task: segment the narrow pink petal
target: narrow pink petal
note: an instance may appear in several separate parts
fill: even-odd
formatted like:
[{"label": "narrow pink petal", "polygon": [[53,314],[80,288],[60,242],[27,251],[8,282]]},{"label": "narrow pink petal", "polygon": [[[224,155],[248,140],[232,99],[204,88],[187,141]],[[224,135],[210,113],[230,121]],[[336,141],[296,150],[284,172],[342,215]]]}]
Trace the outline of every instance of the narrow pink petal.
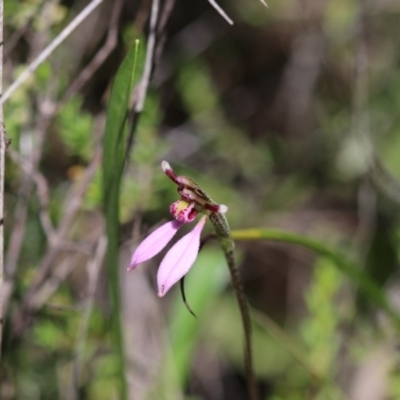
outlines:
[{"label": "narrow pink petal", "polygon": [[162,261],[157,273],[158,291],[158,296],[161,297],[165,295],[169,289],[187,273],[194,263],[197,257],[199,249],[201,232],[206,221],[206,216],[203,216],[193,230],[180,239],[168,252]]},{"label": "narrow pink petal", "polygon": [[168,243],[172,238],[183,223],[173,220],[161,226],[144,239],[139,245],[133,254],[131,260],[130,265],[127,269],[127,271],[133,270],[137,265],[146,261],[150,259],[159,253]]}]

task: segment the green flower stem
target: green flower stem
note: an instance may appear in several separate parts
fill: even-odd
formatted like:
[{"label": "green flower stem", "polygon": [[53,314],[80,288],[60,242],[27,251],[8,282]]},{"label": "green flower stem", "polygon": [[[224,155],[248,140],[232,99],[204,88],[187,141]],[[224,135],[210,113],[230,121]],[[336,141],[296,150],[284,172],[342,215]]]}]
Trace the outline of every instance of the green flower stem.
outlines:
[{"label": "green flower stem", "polygon": [[241,315],[244,332],[244,351],[245,369],[249,399],[254,400],[258,400],[258,390],[253,367],[252,347],[251,338],[252,332],[250,315],[248,306],[239,272],[236,267],[234,255],[234,242],[230,234],[229,225],[225,215],[218,213],[210,213],[210,219],[214,226],[219,241],[227,261],[231,277],[232,286],[235,292]]},{"label": "green flower stem", "polygon": [[137,41],[125,58],[113,82],[107,113],[106,125],[103,140],[102,170],[103,176],[103,197],[107,239],[108,239],[106,262],[112,311],[110,328],[117,355],[117,371],[119,383],[119,399],[124,400],[128,399],[128,388],[125,375],[126,371],[124,342],[122,325],[119,265],[120,227],[119,213],[120,207],[120,190],[124,167],[128,127],[127,114],[129,108],[131,92],[133,88],[139,42]]},{"label": "green flower stem", "polygon": [[231,231],[231,237],[236,240],[269,240],[290,243],[304,247],[332,260],[342,272],[346,274],[352,280],[358,283],[359,287],[378,305],[390,316],[398,328],[400,328],[400,316],[388,300],[384,292],[367,274],[356,265],[347,259],[340,252],[331,249],[320,242],[311,238],[284,231],[271,229],[247,229]]}]

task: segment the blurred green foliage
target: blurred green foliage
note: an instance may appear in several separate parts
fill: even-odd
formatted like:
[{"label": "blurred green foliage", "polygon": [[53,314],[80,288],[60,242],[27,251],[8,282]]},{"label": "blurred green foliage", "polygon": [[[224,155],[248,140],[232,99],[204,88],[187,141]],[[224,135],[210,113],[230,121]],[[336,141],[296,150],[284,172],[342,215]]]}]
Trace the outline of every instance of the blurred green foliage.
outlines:
[{"label": "blurred green foliage", "polygon": [[[384,383],[383,398],[396,400],[400,395],[398,360],[398,334],[396,298],[399,288],[399,202],[378,184],[372,168],[370,148],[393,177],[400,178],[399,92],[398,7],[390,3],[363,6],[350,0],[322,3],[271,2],[265,11],[257,1],[220,2],[236,22],[230,29],[213,14],[208,3],[176,4],[168,28],[165,55],[158,64],[125,166],[126,133],[123,127],[131,86],[140,82],[146,51],[146,31],[127,4],[116,48],[103,66],[89,78],[82,90],[62,106],[47,129],[38,169],[48,183],[50,220],[58,228],[72,199],[68,195],[79,187],[96,152],[95,129],[109,112],[103,151],[104,175],[99,167],[85,192],[82,206],[65,238],[68,245],[74,239],[85,249],[79,258],[68,246],[51,262],[53,270],[69,259],[75,268],[41,307],[32,324],[17,341],[12,336],[13,316],[29,289],[50,245],[41,221],[41,206],[36,186],[22,190],[29,176],[9,161],[6,183],[6,256],[19,219],[19,203],[27,202],[27,213],[13,296],[7,310],[0,381],[1,399],[62,399],[71,388],[81,327],[87,305],[88,260],[94,246],[92,236],[107,219],[114,254],[105,263],[110,275],[101,272],[87,331],[77,392],[80,399],[116,399],[121,377],[121,357],[127,357],[128,382],[142,375],[151,361],[129,358],[140,353],[142,343],[117,354],[117,336],[110,333],[119,315],[125,324],[144,324],[151,339],[157,329],[164,329],[165,350],[147,383],[147,399],[201,398],[237,400],[229,395],[229,387],[242,388],[243,364],[241,323],[221,251],[210,243],[205,247],[186,279],[187,300],[199,319],[194,319],[183,305],[178,291],[157,303],[158,325],[145,320],[147,309],[133,316],[115,302],[122,287],[117,274],[126,269],[119,250],[142,237],[155,225],[169,218],[168,206],[177,199],[176,189],[158,167],[162,159],[168,159],[179,174],[191,176],[218,202],[229,205],[229,221],[233,229],[279,227],[299,234],[280,238],[286,245],[271,244],[272,237],[253,243],[238,243],[237,250],[247,293],[254,309],[254,340],[256,373],[266,389],[264,400],[344,400],[357,389],[357,373]],[[37,146],[43,98],[57,103],[72,80],[100,46],[106,24],[103,15],[92,32],[57,50],[5,104],[6,128],[14,150],[29,161]],[[79,9],[79,2],[23,1],[5,0],[5,37],[17,39],[9,51],[5,67],[6,88]],[[137,72],[132,79],[132,59],[119,79],[119,97],[109,93],[119,67],[137,37],[144,43],[136,54]],[[364,76],[356,76],[360,40],[367,49]],[[379,377],[364,369],[377,354],[384,354]],[[279,318],[263,321],[256,315],[279,309]],[[318,254],[304,253],[288,244],[302,244]],[[138,279],[136,272],[121,277],[122,282]],[[106,288],[110,281],[114,289],[114,305]],[[314,238],[315,247],[304,245],[308,236]],[[331,257],[317,248],[332,249]],[[136,293],[135,302],[140,303],[142,293]],[[243,398],[239,389],[234,393],[238,400]],[[117,186],[111,192],[105,181]],[[230,374],[237,378],[225,382]],[[113,202],[103,201],[113,195]]]},{"label": "blurred green foliage", "polygon": [[93,128],[93,117],[88,113],[82,112],[82,101],[77,97],[67,103],[65,107],[59,113],[57,122],[59,130],[59,135],[63,142],[67,147],[69,155],[73,156],[77,156],[83,160],[81,161],[88,162],[93,156],[94,143],[88,132],[92,132]]},{"label": "blurred green foliage", "polygon": [[336,389],[332,378],[337,372],[335,362],[340,346],[339,336],[337,332],[341,321],[338,319],[346,315],[337,311],[344,307],[338,303],[337,295],[343,283],[343,278],[332,261],[325,259],[319,259],[314,266],[314,277],[310,288],[306,294],[306,301],[309,311],[309,316],[303,323],[301,329],[305,344],[308,350],[308,360],[312,364],[314,369],[323,377],[327,377],[325,385],[321,388],[315,398],[340,398],[340,390]]}]

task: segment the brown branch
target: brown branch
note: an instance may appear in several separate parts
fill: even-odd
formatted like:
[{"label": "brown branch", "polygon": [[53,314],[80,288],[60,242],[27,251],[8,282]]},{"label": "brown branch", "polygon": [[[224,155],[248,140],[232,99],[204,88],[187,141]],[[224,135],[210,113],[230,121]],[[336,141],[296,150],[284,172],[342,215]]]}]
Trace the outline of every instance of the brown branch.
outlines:
[{"label": "brown branch", "polygon": [[67,90],[60,102],[61,107],[84,86],[87,81],[92,77],[97,70],[104,62],[116,46],[118,35],[118,26],[123,4],[123,0],[116,0],[112,12],[106,40],[103,46],[89,63],[80,73]]},{"label": "brown branch", "polygon": [[40,210],[39,214],[43,229],[46,235],[48,241],[51,241],[54,233],[54,228],[52,224],[48,209],[49,205],[49,190],[46,178],[30,163],[22,158],[15,150],[9,148],[8,154],[11,159],[15,163],[24,171],[26,175],[32,178],[37,187],[37,193],[40,205]]},{"label": "brown branch", "polygon": [[[67,257],[59,263],[53,273],[40,287],[30,298],[29,310],[30,314],[25,317],[29,320],[32,318],[32,315],[42,308],[46,304],[49,299],[56,291],[74,269],[77,265],[76,261],[74,257]],[[27,323],[28,321],[23,321]]]},{"label": "brown branch", "polygon": [[31,9],[30,14],[26,20],[23,26],[13,32],[6,40],[4,44],[4,52],[3,57],[6,61],[10,54],[14,49],[22,37],[27,34],[32,25],[33,20],[43,11],[43,7],[48,0],[42,0],[37,4],[35,5],[35,9]]},{"label": "brown branch", "polygon": [[[46,281],[39,287],[38,291],[34,293],[30,301],[30,310],[31,314],[35,313],[41,309],[47,302],[78,264],[76,259],[73,257],[66,257],[61,262],[56,265],[56,267]],[[73,246],[70,250],[76,253],[80,252],[88,256],[93,256],[93,244],[89,247],[89,243],[84,246],[77,247]],[[62,250],[64,250],[67,245],[65,243]],[[101,230],[97,235],[102,234]]]},{"label": "brown branch", "polygon": [[33,134],[36,138],[34,149],[31,155],[29,164],[31,168],[29,173],[25,173],[19,191],[17,203],[14,214],[13,227],[11,234],[5,259],[5,271],[6,277],[3,290],[3,306],[5,311],[7,310],[14,286],[14,281],[17,271],[17,265],[26,231],[26,224],[30,194],[33,188],[34,182],[33,175],[33,171],[37,171],[42,152],[44,139],[54,114],[55,108],[50,106],[51,102],[44,100],[40,111],[40,115]]},{"label": "brown branch", "polygon": [[155,50],[154,61],[154,65],[156,66],[159,64],[161,57],[165,44],[167,37],[166,30],[166,26],[175,4],[175,0],[166,0],[163,8],[161,14],[160,19],[157,30],[157,36],[158,38]]},{"label": "brown branch", "polygon": [[231,25],[233,25],[233,21],[228,16],[222,8],[217,4],[215,0],[208,0],[208,1],[219,14]]},{"label": "brown branch", "polygon": [[[27,176],[31,177],[37,188],[37,195],[40,205],[39,216],[47,241],[51,244],[54,240],[55,230],[50,217],[49,206],[50,201],[49,188],[47,181],[43,174],[36,170],[32,164],[22,158],[20,154],[10,148],[7,153],[11,160],[23,170]],[[88,244],[64,241],[61,245],[62,250],[72,252],[78,252],[88,254],[92,254]]]},{"label": "brown branch", "polygon": [[18,88],[26,81],[29,77],[53,52],[78,26],[80,24],[93,12],[93,10],[101,4],[103,0],[92,0],[92,2],[87,5],[60,33],[28,66],[8,88],[0,100],[0,103],[3,104],[14,92]]},{"label": "brown branch", "polygon": [[14,315],[12,325],[12,330],[13,336],[20,336],[29,323],[30,316],[33,312],[31,305],[32,298],[39,289],[49,274],[58,255],[63,247],[63,243],[76,215],[80,208],[85,194],[89,185],[98,169],[101,155],[101,147],[97,144],[97,149],[94,157],[91,163],[88,167],[83,178],[76,186],[72,187],[69,194],[63,219],[60,224],[54,235],[54,239],[49,244],[49,248],[36,272],[29,289],[25,295],[20,307]]}]

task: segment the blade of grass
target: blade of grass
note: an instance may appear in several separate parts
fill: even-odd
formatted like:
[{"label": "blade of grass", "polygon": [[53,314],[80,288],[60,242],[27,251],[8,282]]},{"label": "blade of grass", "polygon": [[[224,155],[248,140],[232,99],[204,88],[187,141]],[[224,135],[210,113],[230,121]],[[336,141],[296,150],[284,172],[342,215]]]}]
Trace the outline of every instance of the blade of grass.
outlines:
[{"label": "blade of grass", "polygon": [[[123,62],[117,74],[112,87],[108,108],[104,138],[103,161],[103,182],[109,185],[119,185],[122,173],[125,148],[125,142],[127,126],[127,117],[131,93],[133,85],[139,46],[139,41],[136,41],[135,45],[130,51]],[[104,193],[106,199],[110,194],[107,186],[104,186]]]},{"label": "blade of grass", "polygon": [[271,229],[245,229],[232,231],[231,234],[234,240],[267,240],[278,241],[298,245],[311,250],[322,256],[326,257],[332,260],[338,268],[353,281],[358,284],[360,289],[369,296],[369,298],[382,308],[394,321],[398,328],[400,328],[400,317],[395,308],[391,305],[383,291],[366,273],[349,260],[342,254],[338,251],[334,250],[314,239],[289,232]]},{"label": "blade of grass", "polygon": [[125,377],[125,358],[121,319],[121,306],[119,278],[119,237],[120,233],[119,218],[119,210],[120,188],[123,170],[124,153],[126,144],[127,118],[131,92],[133,85],[139,43],[137,40],[135,45],[127,55],[117,73],[112,88],[107,113],[106,125],[104,134],[102,167],[103,177],[103,194],[106,223],[106,231],[108,240],[106,262],[112,306],[112,328],[119,358],[118,369],[120,381],[120,399],[127,399],[127,389]]}]

